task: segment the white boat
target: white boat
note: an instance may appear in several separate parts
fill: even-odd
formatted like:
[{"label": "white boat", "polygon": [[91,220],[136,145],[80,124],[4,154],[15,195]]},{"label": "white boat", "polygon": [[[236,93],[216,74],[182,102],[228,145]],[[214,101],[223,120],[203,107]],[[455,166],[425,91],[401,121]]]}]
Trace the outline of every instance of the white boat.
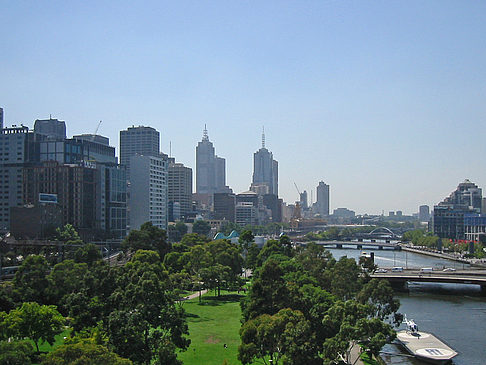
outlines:
[{"label": "white boat", "polygon": [[407,329],[397,333],[397,339],[405,348],[410,354],[423,361],[434,364],[448,364],[458,353],[451,348],[431,333],[419,331],[417,324],[413,320],[409,320],[405,317],[404,323],[406,323]]}]

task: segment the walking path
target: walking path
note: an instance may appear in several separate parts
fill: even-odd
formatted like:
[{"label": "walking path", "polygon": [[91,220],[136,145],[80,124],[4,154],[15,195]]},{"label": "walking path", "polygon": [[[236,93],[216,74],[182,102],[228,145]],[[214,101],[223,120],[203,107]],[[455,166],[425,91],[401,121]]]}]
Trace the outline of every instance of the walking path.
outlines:
[{"label": "walking path", "polygon": [[194,299],[198,297],[199,295],[203,295],[208,292],[208,289],[203,289],[199,294],[199,291],[190,295],[180,298],[179,301],[182,301]]},{"label": "walking path", "polygon": [[360,357],[361,353],[361,349],[359,345],[357,344],[353,344],[355,345],[351,348],[350,355],[350,364],[355,365],[364,365],[364,362],[362,361]]}]

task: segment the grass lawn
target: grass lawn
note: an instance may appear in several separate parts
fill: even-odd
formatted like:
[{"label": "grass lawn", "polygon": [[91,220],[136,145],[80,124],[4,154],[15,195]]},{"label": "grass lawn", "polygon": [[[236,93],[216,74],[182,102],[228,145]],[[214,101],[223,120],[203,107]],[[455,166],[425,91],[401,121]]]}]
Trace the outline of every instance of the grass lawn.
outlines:
[{"label": "grass lawn", "polygon": [[[239,304],[240,300],[243,296],[233,292],[222,291],[220,298],[211,295],[215,292],[204,295],[201,303],[199,303],[198,298],[184,302],[184,308],[187,315],[191,344],[187,351],[179,353],[178,358],[182,360],[185,365],[222,365],[226,358],[228,364],[234,365],[241,364],[237,359],[237,349],[240,343],[239,332],[240,326],[241,312]],[[223,344],[227,345],[226,349]]]},{"label": "grass lawn", "polygon": [[[71,329],[67,329],[60,334],[56,336],[55,337],[55,342],[52,346],[47,343],[48,342],[39,343],[39,348],[40,352],[49,352],[53,350],[64,343],[64,337],[68,337],[71,331]],[[36,349],[33,341],[31,341],[32,344],[35,352]]]}]

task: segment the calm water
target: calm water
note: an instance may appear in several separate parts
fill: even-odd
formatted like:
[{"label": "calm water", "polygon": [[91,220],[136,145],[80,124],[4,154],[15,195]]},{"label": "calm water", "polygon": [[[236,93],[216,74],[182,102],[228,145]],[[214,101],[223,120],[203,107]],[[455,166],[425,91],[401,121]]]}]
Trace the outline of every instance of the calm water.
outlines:
[{"label": "calm water", "polygon": [[[440,338],[460,354],[454,358],[454,364],[461,365],[481,365],[486,364],[486,298],[479,295],[480,291],[478,286],[468,285],[438,284],[428,283],[410,283],[409,288],[409,293],[397,293],[396,296],[401,302],[400,312],[415,320],[421,331],[432,332]],[[373,250],[375,254],[375,262],[379,267],[407,266],[411,268],[432,267],[436,268],[451,267],[462,268],[463,264],[457,263],[447,260],[411,253]],[[383,350],[386,354],[381,355],[388,364],[423,365],[424,363],[407,356],[399,345],[386,345]],[[360,250],[350,249],[330,249],[336,259],[344,255],[357,259],[360,254]],[[400,329],[405,329],[403,325]]]}]

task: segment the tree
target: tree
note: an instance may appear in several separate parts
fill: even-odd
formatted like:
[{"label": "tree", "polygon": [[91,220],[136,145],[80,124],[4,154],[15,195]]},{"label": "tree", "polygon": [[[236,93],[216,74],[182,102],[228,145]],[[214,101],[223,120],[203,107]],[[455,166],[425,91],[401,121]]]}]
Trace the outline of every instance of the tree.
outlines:
[{"label": "tree", "polygon": [[207,236],[201,235],[197,233],[193,233],[189,234],[185,234],[182,238],[180,242],[180,243],[189,247],[195,246],[198,245],[203,245],[206,243],[212,241]]},{"label": "tree", "polygon": [[49,286],[48,292],[53,303],[60,303],[65,296],[81,289],[85,279],[89,274],[88,269],[88,265],[84,263],[75,263],[74,260],[64,260],[63,262],[56,264],[48,276]]},{"label": "tree", "polygon": [[32,301],[40,303],[45,303],[47,297],[46,292],[49,283],[47,278],[49,271],[49,266],[45,258],[39,255],[29,255],[23,262],[14,277],[13,282],[16,294],[20,297],[20,302],[27,302]]},{"label": "tree", "polygon": [[164,361],[158,358],[161,353],[166,354],[161,349],[186,349],[190,342],[185,336],[188,332],[182,309],[174,304],[175,298],[169,290],[171,286],[168,275],[160,261],[159,255],[153,251],[138,250],[130,262],[122,268],[121,276],[117,279],[118,287],[113,293],[110,299],[115,309],[107,317],[106,324],[110,344],[115,348],[117,353],[137,363],[148,364],[153,360]]},{"label": "tree", "polygon": [[187,233],[188,229],[187,225],[180,221],[179,221],[174,225],[170,225],[168,228],[169,238],[170,242],[179,242],[186,233]]},{"label": "tree", "polygon": [[96,245],[90,243],[83,246],[77,249],[74,255],[74,260],[79,263],[86,263],[90,267],[92,267],[94,263],[102,259],[102,256],[99,249]]},{"label": "tree", "polygon": [[372,279],[370,282],[366,283],[357,295],[356,300],[361,303],[370,305],[372,309],[372,316],[382,320],[390,319],[391,318],[394,324],[398,326],[402,322],[403,316],[397,312],[400,306],[399,300],[394,298],[393,289],[387,280]]},{"label": "tree", "polygon": [[198,220],[194,222],[193,225],[192,229],[193,233],[198,233],[198,234],[206,236],[210,233],[211,229],[209,222],[202,220]]},{"label": "tree", "polygon": [[78,233],[75,229],[71,224],[66,224],[64,227],[60,228],[56,228],[56,236],[59,240],[64,242],[68,244],[81,244],[83,243]]},{"label": "tree", "polygon": [[4,341],[0,341],[0,364],[11,365],[28,365],[32,364],[31,358],[34,352],[32,345],[26,341],[16,341],[12,342]]},{"label": "tree", "polygon": [[39,353],[39,342],[48,342],[51,346],[55,340],[55,336],[62,332],[64,324],[64,319],[61,314],[57,311],[55,306],[40,305],[34,302],[26,302],[19,308],[13,310],[3,318],[8,333],[11,337],[19,339],[30,338],[34,343]]},{"label": "tree", "polygon": [[141,250],[153,250],[157,252],[161,260],[163,260],[165,255],[170,251],[170,245],[167,241],[166,231],[153,225],[151,222],[145,222],[140,228],[140,230],[132,230],[122,243],[122,248],[125,250],[130,250],[134,251]]},{"label": "tree", "polygon": [[42,362],[42,365],[83,365],[87,364],[120,365],[129,365],[133,363],[130,360],[122,358],[115,353],[109,351],[106,347],[99,345],[88,343],[77,343],[75,344],[61,345],[46,356]]},{"label": "tree", "polygon": [[265,364],[278,364],[281,358],[285,364],[308,363],[314,359],[317,354],[310,350],[314,341],[309,323],[300,311],[295,311],[289,308],[281,310],[273,316],[264,314],[244,323],[240,330],[240,334],[242,342],[238,349],[238,358],[244,365],[253,363],[255,359],[259,359]]}]

